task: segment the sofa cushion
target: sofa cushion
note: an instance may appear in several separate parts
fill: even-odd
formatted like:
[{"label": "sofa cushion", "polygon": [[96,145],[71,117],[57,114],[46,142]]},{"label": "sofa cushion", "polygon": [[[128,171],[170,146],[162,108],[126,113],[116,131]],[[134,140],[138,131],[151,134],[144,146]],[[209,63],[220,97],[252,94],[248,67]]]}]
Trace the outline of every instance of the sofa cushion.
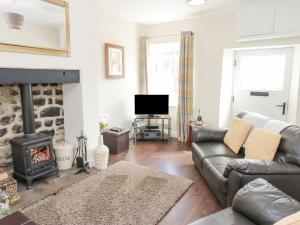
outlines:
[{"label": "sofa cushion", "polygon": [[249,220],[245,217],[238,213],[234,211],[230,208],[227,208],[217,213],[213,214],[201,219],[194,222],[188,225],[219,225],[217,224],[224,225],[255,225],[254,223]]},{"label": "sofa cushion", "polygon": [[224,143],[220,142],[205,142],[201,143],[193,143],[192,145],[193,157],[196,158],[200,165],[198,165],[201,169],[203,165],[203,160],[206,158],[218,156],[225,156],[235,158],[239,158],[243,157],[241,155],[237,155],[228,148]]},{"label": "sofa cushion", "polygon": [[245,141],[253,125],[240,119],[236,117],[235,117],[231,123],[229,129],[224,138],[224,142],[234,153],[238,154],[240,149]]},{"label": "sofa cushion", "polygon": [[298,211],[298,212],[286,217],[274,224],[275,225],[299,225],[300,223],[300,211]]},{"label": "sofa cushion", "polygon": [[278,148],[280,142],[281,136],[280,134],[275,133],[265,130],[256,128],[252,132],[247,139],[245,145],[244,143],[245,149],[245,158],[249,159],[266,160],[271,161],[273,160]]},{"label": "sofa cushion", "polygon": [[221,156],[217,157],[213,157],[207,158],[203,161],[203,171],[204,175],[208,180],[208,181],[213,188],[218,191],[224,194],[228,193],[227,192],[227,179],[223,175],[225,169],[227,165],[233,158],[229,157],[226,157]]}]

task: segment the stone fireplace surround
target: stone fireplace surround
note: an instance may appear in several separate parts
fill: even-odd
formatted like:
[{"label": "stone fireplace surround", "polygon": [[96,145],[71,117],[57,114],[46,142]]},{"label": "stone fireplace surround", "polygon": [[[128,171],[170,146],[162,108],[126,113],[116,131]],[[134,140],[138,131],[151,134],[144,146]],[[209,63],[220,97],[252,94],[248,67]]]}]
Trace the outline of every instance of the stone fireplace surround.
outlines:
[{"label": "stone fireplace surround", "polygon": [[[20,83],[26,83],[26,76],[24,76],[24,71],[29,72],[28,82],[31,83],[33,78],[38,75],[38,80],[46,83],[32,84],[32,92],[34,108],[35,124],[37,133],[44,133],[53,136],[53,142],[55,143],[60,142],[65,140],[64,117],[64,111],[63,107],[64,103],[63,92],[63,83],[77,83],[71,81],[74,77],[74,71],[69,74],[61,70],[35,70],[11,69],[12,74],[22,71],[21,76],[14,77],[14,76],[8,78],[9,79],[16,79],[16,84],[6,84],[7,81],[7,76],[2,76],[3,73],[7,74],[11,70],[7,69],[0,69],[1,84],[0,87],[0,170],[5,171],[12,172],[12,155],[11,146],[9,142],[12,138],[23,136],[23,122],[21,105],[20,88],[19,90],[20,77],[24,81]],[[60,78],[62,83],[58,83]],[[55,84],[50,82],[55,80]],[[43,77],[43,71],[46,72]],[[67,77],[70,75],[71,79]],[[49,75],[51,76],[49,80]]]},{"label": "stone fireplace surround", "polygon": [[[37,84],[33,86],[33,98],[36,128],[38,133],[44,133],[54,136],[53,143],[64,141],[64,125],[63,102],[63,95],[62,84]],[[11,146],[9,142],[12,138],[18,137],[23,135],[22,113],[21,104],[20,91],[18,85],[1,85],[0,88],[0,165],[1,169],[9,170],[12,165]]]}]

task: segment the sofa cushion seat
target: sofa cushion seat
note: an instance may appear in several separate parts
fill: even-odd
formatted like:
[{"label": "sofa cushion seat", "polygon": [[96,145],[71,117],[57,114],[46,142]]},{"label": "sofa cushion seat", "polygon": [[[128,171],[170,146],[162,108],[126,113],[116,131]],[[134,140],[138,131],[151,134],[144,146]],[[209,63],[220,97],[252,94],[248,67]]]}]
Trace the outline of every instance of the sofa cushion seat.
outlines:
[{"label": "sofa cushion seat", "polygon": [[203,160],[207,158],[219,156],[223,156],[235,158],[242,158],[242,156],[241,155],[237,155],[228,148],[224,143],[220,142],[204,142],[202,143],[194,143],[192,144],[193,152],[193,157],[195,157],[197,161],[201,165],[196,165],[202,167],[203,169]]},{"label": "sofa cushion seat", "polygon": [[224,171],[227,165],[234,158],[230,157],[218,156],[217,157],[213,157],[207,158],[203,161],[203,173],[207,180],[210,185],[211,186],[216,190],[224,194],[228,193],[227,192],[227,178],[224,177]]},{"label": "sofa cushion seat", "polygon": [[242,225],[240,224],[247,225],[255,225],[254,223],[249,220],[245,217],[238,213],[234,211],[230,208],[228,208],[219,212],[206,217],[196,221],[188,225],[191,225],[237,225]]}]

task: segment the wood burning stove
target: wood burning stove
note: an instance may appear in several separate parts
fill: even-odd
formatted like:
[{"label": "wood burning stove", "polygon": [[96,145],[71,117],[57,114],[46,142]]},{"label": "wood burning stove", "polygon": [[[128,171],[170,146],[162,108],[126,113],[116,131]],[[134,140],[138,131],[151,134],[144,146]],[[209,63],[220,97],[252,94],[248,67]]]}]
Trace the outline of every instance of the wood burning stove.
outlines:
[{"label": "wood burning stove", "polygon": [[24,136],[13,138],[10,142],[12,147],[12,151],[14,174],[15,178],[21,180],[26,181],[27,185],[27,189],[30,189],[34,179],[53,173],[59,176],[59,171],[56,162],[55,153],[54,155],[52,136],[41,133],[36,133],[35,124],[32,94],[32,84],[45,83],[78,83],[80,82],[78,70],[54,70],[16,69],[0,68],[0,84],[18,84],[20,88],[22,109],[23,124]]},{"label": "wood burning stove", "polygon": [[14,176],[18,179],[25,180],[27,184],[27,189],[31,189],[32,181],[37,178],[55,172],[58,177],[59,175],[59,171],[56,162],[56,160],[53,148],[52,137],[46,134],[38,133],[35,132],[35,125],[33,104],[32,93],[32,89],[31,84],[20,84],[21,101],[22,105],[23,125],[24,133],[23,137],[14,138],[10,141],[12,146],[12,152],[14,171]]}]

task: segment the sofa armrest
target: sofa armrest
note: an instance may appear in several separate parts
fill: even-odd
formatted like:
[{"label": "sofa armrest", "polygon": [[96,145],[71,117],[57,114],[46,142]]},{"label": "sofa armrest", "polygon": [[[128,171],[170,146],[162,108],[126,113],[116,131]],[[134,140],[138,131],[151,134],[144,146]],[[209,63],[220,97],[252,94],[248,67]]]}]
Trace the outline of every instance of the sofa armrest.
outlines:
[{"label": "sofa armrest", "polygon": [[228,178],[230,174],[232,171],[236,171],[243,174],[254,175],[265,175],[286,174],[300,174],[300,167],[293,164],[281,162],[269,161],[258,160],[244,159],[232,159],[227,165],[224,172],[224,177]]},{"label": "sofa armrest", "polygon": [[193,142],[198,143],[202,142],[213,141],[222,142],[228,130],[229,129],[215,128],[200,127],[193,131]]},{"label": "sofa armrest", "polygon": [[232,209],[245,216],[251,220],[258,224],[270,225],[275,223],[281,219],[294,213],[300,210],[300,203],[278,189],[263,179],[257,179],[245,185],[242,189],[240,189],[237,193],[233,201]]}]

